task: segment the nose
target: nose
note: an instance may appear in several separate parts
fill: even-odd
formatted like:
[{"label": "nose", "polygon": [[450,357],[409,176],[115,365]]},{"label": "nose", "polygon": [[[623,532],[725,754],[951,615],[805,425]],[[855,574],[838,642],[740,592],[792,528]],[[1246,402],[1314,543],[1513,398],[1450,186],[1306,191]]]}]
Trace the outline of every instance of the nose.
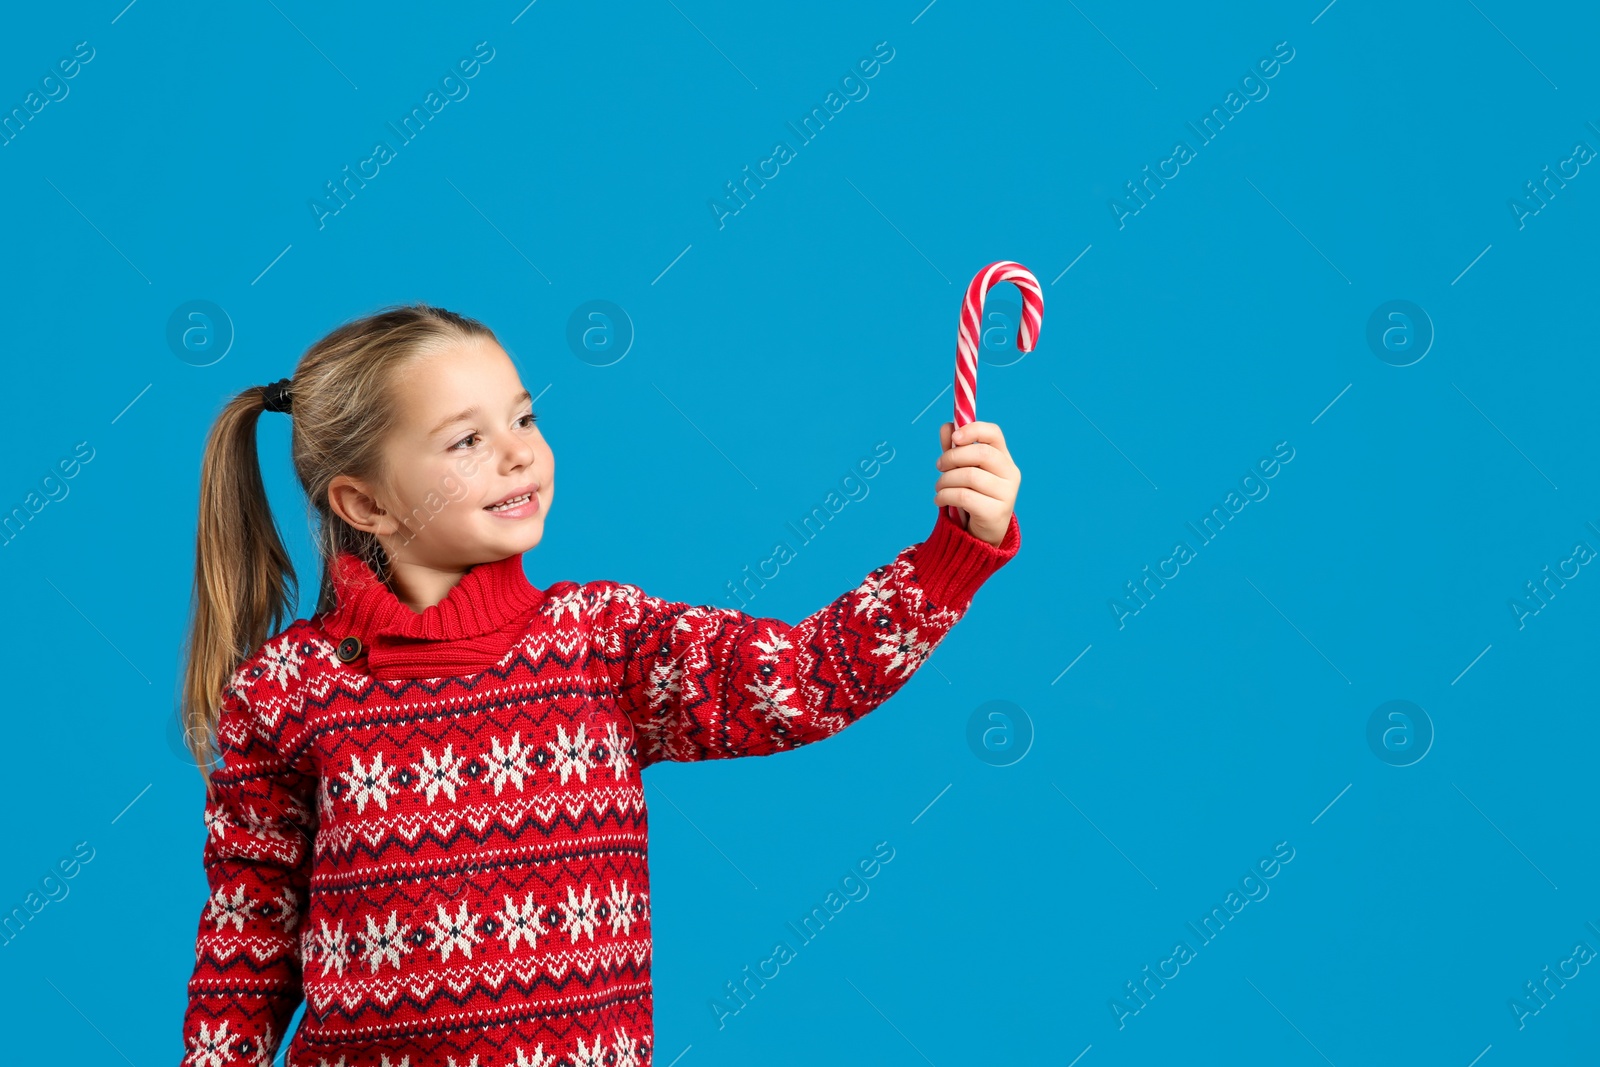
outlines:
[{"label": "nose", "polygon": [[535,457],[535,449],[532,441],[525,436],[508,430],[501,435],[502,439],[499,443],[502,466],[515,467],[530,467]]}]

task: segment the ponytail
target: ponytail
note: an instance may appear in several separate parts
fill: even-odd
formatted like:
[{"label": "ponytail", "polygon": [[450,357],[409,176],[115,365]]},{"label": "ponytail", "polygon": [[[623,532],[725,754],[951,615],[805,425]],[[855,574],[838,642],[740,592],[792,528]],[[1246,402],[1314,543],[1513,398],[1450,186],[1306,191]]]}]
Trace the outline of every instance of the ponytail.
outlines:
[{"label": "ponytail", "polygon": [[[251,386],[230,399],[217,417],[203,450],[191,618],[178,712],[185,739],[211,794],[211,773],[220,755],[215,740],[223,698],[238,666],[295,618],[298,582],[270,510],[259,468],[255,430],[262,411],[288,411],[288,378],[264,386]],[[394,382],[405,366],[420,355],[476,338],[497,340],[484,324],[443,308],[418,303],[392,306],[337,327],[313,344],[297,363],[292,378],[291,461],[313,520],[312,540],[322,563],[316,614],[336,606],[332,580],[340,553],[355,553],[382,574],[386,564],[383,547],[373,534],[351,527],[329,507],[330,485],[341,474],[382,484],[385,475],[384,442],[395,429]]]},{"label": "ponytail", "polygon": [[298,598],[295,571],[273,520],[261,475],[256,440],[257,420],[267,408],[265,387],[251,386],[231,399],[217,417],[206,443],[201,464],[194,581],[180,709],[185,739],[210,793],[212,771],[219,757],[215,739],[223,693],[238,665],[292,619]]}]

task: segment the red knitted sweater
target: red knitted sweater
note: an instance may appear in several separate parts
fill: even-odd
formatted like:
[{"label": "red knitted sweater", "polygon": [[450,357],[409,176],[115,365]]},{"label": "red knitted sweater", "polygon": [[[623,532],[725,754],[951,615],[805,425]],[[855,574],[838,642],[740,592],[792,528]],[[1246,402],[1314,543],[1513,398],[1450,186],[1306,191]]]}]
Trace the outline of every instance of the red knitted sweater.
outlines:
[{"label": "red knitted sweater", "polygon": [[767,755],[828,738],[893,696],[964,614],[979,586],[1020,548],[1016,516],[998,547],[970,535],[940,509],[931,535],[795,626],[727,608],[663,601],[625,583],[560,581],[541,592],[524,577],[521,554],[472,567],[440,603],[415,613],[352,554],[338,559],[335,609],[292,623],[243,662],[223,694],[218,739],[224,760],[204,809],[203,865],[211,893],[200,918],[184,1028],[187,1066],[269,1065],[302,998],[307,1009],[286,1050],[287,1067],[642,1067],[653,1062],[650,894],[642,769],[653,763]]}]

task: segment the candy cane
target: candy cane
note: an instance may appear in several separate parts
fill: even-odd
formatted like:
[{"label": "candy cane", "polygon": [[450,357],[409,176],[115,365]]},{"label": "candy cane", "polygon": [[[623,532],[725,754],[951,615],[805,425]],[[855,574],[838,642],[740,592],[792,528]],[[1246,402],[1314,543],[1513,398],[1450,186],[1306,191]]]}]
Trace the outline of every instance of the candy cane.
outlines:
[{"label": "candy cane", "polygon": [[[975,396],[978,349],[981,341],[982,308],[988,292],[995,284],[1013,282],[1022,294],[1023,309],[1017,332],[1017,348],[1026,354],[1034,349],[1042,322],[1042,295],[1039,283],[1033,274],[1020,264],[1012,261],[998,261],[982,269],[969,284],[963,304],[959,326],[955,380],[954,429],[975,421]],[[968,516],[965,510],[954,505],[945,505],[950,517],[965,528]]]}]

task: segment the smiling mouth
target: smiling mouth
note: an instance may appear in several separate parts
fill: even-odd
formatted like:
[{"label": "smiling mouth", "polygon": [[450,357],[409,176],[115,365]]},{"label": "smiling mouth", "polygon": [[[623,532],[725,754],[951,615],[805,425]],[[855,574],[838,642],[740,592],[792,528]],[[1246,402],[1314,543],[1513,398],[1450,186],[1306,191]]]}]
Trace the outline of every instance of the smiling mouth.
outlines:
[{"label": "smiling mouth", "polygon": [[497,511],[504,511],[513,509],[528,502],[533,496],[533,492],[526,492],[509,498],[497,504],[488,506],[484,510]]}]

